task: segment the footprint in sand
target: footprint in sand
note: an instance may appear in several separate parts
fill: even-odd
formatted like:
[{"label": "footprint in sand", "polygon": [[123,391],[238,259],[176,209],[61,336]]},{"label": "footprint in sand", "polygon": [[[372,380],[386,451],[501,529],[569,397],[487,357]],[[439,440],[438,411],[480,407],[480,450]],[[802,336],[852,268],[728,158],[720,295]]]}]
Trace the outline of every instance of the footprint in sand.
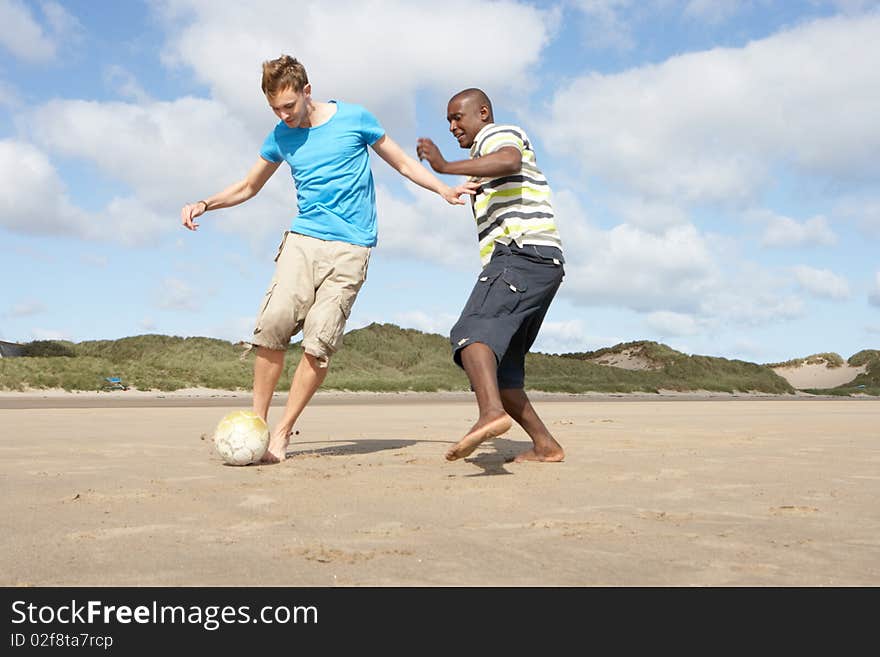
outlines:
[{"label": "footprint in sand", "polygon": [[782,505],[784,506],[772,507],[769,510],[772,515],[798,515],[802,516],[816,513],[820,510],[817,507],[790,505]]}]

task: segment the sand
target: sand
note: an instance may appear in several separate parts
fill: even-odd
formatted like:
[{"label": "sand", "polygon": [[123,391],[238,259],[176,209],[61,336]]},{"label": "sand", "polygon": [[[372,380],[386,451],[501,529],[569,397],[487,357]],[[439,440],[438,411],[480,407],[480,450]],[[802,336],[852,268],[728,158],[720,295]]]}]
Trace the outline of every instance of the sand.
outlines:
[{"label": "sand", "polygon": [[800,390],[807,389],[829,389],[852,382],[858,375],[865,373],[867,369],[865,365],[856,367],[848,365],[844,365],[836,367],[829,367],[824,363],[810,363],[791,366],[773,368],[774,372],[786,379],[792,387]]},{"label": "sand", "polygon": [[9,586],[494,586],[880,586],[880,402],[875,399],[817,399],[800,397],[536,396],[537,409],[568,452],[564,464],[512,464],[505,460],[530,445],[520,428],[480,447],[468,460],[446,463],[443,454],[476,419],[470,395],[390,395],[320,394],[301,419],[288,462],[272,466],[226,467],[212,451],[209,434],[224,412],[250,404],[247,393],[176,395],[3,395],[0,399],[0,585]]}]

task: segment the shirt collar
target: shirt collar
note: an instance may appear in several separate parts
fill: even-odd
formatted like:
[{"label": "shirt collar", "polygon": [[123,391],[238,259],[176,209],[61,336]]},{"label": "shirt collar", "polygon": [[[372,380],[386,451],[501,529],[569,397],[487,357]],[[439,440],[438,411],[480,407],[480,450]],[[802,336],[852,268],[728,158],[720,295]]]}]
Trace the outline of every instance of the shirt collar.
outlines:
[{"label": "shirt collar", "polygon": [[495,125],[494,123],[489,123],[484,126],[480,130],[475,137],[473,143],[471,147],[470,152],[471,157],[478,155],[477,148],[481,137],[487,130]]}]

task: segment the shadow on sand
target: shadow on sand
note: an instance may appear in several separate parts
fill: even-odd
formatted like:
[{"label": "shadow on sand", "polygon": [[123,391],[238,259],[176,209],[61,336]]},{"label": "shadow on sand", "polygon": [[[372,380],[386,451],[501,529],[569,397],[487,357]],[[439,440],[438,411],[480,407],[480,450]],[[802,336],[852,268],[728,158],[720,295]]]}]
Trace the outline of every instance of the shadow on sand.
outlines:
[{"label": "shadow on sand", "polygon": [[[403,439],[355,439],[351,440],[331,441],[291,442],[286,453],[287,458],[294,458],[300,456],[338,456],[361,455],[390,450],[396,450],[406,448],[421,442],[428,442],[445,443],[445,441],[426,441]],[[308,448],[313,445],[327,445],[331,446]]]},{"label": "shadow on sand", "polygon": [[[453,441],[402,439],[357,439],[342,441],[326,441],[292,442],[286,453],[288,459],[312,456],[348,456],[368,454],[391,450],[399,450],[421,443],[434,443],[440,445],[453,445]],[[481,453],[472,457],[465,458],[463,462],[479,467],[483,472],[462,475],[469,477],[493,475],[509,475],[513,473],[506,470],[505,465],[513,461],[517,454],[527,449],[532,443],[509,440],[502,437],[486,442],[481,446]],[[444,464],[443,455],[446,449],[442,447],[437,457]]]}]

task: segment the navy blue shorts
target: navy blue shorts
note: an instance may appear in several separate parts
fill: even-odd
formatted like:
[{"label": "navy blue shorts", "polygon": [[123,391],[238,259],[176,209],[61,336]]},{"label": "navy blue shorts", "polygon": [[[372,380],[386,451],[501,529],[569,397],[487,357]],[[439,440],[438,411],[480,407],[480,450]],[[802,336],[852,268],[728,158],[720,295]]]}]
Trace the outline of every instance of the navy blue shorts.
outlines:
[{"label": "navy blue shorts", "polygon": [[497,375],[499,388],[524,388],[525,357],[536,338],[547,311],[564,277],[563,256],[559,248],[525,244],[521,249],[513,241],[510,245],[496,244],[490,261],[482,271],[461,314],[450,335],[454,361],[461,367],[461,350],[472,343],[479,342],[488,345],[495,354],[498,366]]}]

